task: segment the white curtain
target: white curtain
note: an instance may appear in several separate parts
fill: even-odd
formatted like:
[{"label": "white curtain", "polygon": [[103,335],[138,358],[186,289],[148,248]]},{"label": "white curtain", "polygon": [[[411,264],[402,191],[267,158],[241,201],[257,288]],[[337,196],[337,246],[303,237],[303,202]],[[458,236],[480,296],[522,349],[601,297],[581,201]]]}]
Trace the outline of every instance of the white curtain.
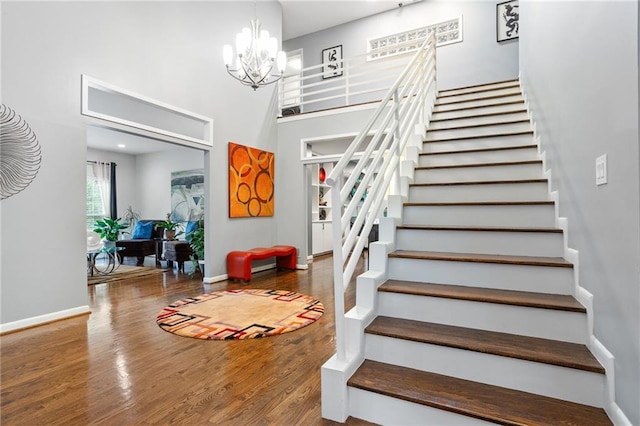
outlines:
[{"label": "white curtain", "polygon": [[97,179],[99,189],[104,210],[106,216],[109,216],[110,212],[110,202],[111,172],[111,163],[102,162],[96,161],[93,167],[94,173]]}]

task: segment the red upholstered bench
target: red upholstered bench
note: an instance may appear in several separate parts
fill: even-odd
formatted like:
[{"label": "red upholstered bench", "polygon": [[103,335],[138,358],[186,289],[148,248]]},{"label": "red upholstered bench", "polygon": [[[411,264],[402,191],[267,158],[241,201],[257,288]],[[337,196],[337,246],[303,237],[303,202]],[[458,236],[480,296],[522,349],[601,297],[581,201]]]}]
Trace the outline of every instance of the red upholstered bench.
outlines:
[{"label": "red upholstered bench", "polygon": [[246,281],[251,280],[251,265],[253,260],[260,260],[272,257],[276,257],[276,266],[279,268],[296,269],[297,250],[294,246],[279,245],[268,248],[255,248],[245,251],[232,251],[228,253],[226,261],[227,267],[227,274],[230,279],[240,279]]}]

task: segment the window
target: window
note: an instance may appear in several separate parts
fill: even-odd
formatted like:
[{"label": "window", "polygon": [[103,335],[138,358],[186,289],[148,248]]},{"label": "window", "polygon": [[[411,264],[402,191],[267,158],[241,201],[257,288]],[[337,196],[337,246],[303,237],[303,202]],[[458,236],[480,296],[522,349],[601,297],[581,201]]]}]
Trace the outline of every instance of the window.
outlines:
[{"label": "window", "polygon": [[367,40],[367,51],[369,54],[367,60],[372,60],[412,52],[418,49],[429,35],[435,31],[436,35],[436,46],[438,47],[454,43],[462,42],[462,16],[423,27],[410,30],[403,32]]},{"label": "window", "polygon": [[86,221],[87,229],[93,229],[93,226],[96,221],[105,217],[104,203],[103,202],[99,186],[98,179],[95,175],[93,168],[90,164],[87,164],[87,182],[86,196],[87,200]]},{"label": "window", "polygon": [[302,49],[287,53],[287,65],[283,76],[282,95],[282,115],[288,115],[301,112],[300,108],[301,98],[301,81],[302,59]]}]

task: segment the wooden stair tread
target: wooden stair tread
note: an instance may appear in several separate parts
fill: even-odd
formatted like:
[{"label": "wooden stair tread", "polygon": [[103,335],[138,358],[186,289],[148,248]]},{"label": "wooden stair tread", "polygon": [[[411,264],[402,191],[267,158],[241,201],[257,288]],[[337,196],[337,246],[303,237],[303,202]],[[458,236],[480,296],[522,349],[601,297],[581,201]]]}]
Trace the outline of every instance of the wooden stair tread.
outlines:
[{"label": "wooden stair tread", "polygon": [[498,206],[521,205],[552,205],[555,203],[552,201],[480,201],[476,202],[409,202],[402,204],[406,207],[415,206]]},{"label": "wooden stair tread", "polygon": [[481,152],[501,151],[508,150],[531,149],[537,149],[537,145],[530,144],[528,145],[515,146],[497,147],[488,148],[472,149],[462,150],[448,151],[438,152],[420,153],[419,156],[445,155],[458,154],[473,154]]},{"label": "wooden stair tread", "polygon": [[601,374],[606,371],[590,352],[585,345],[554,340],[476,329],[390,317],[379,316],[365,329],[365,333],[466,350],[570,368]]},{"label": "wooden stair tread", "polygon": [[466,262],[507,264],[556,267],[573,268],[573,264],[560,257],[521,256],[471,253],[458,253],[442,252],[424,251],[396,250],[389,254],[389,258],[407,258],[425,260],[436,260]]},{"label": "wooden stair tread", "polygon": [[492,226],[443,225],[401,225],[396,227],[396,229],[428,230],[474,231],[485,232],[520,232],[543,233],[563,233],[563,230],[559,228],[537,227],[514,227]]},{"label": "wooden stair tread", "polygon": [[[429,121],[430,123],[451,121],[467,119],[483,118],[487,117],[498,116],[513,114],[518,114],[525,113],[528,111],[524,108],[522,109],[507,111],[503,111],[472,115],[460,117],[442,118],[434,118],[432,117]],[[439,113],[438,112],[434,112],[434,115]]]},{"label": "wooden stair tread", "polygon": [[521,119],[517,120],[514,120],[497,122],[474,124],[454,126],[444,128],[430,129],[427,130],[427,133],[432,132],[459,130],[485,127],[515,124],[530,123],[529,119]]},{"label": "wooden stair tread", "polygon": [[586,313],[586,308],[570,295],[564,295],[484,288],[442,284],[415,282],[396,280],[388,280],[378,288],[378,291],[424,296],[473,301],[518,306],[565,311],[572,312]]},{"label": "wooden stair tread", "polygon": [[518,100],[507,101],[501,102],[497,102],[493,104],[482,105],[468,106],[463,106],[452,104],[448,104],[454,107],[444,109],[443,107],[447,105],[447,104],[440,105],[436,105],[433,107],[438,107],[438,109],[433,111],[434,114],[438,113],[453,112],[478,109],[491,107],[512,105],[517,104],[524,104],[523,98]]},{"label": "wooden stair tread", "polygon": [[441,90],[438,91],[438,95],[444,94],[448,92],[469,89],[480,88],[490,86],[494,86],[498,84],[513,83],[518,82],[518,79],[508,79],[504,80],[492,82],[477,84]]},{"label": "wooden stair tread", "polygon": [[469,185],[482,185],[505,184],[510,184],[543,183],[548,183],[547,179],[522,179],[518,180],[505,180],[483,181],[465,181],[445,182],[423,183],[415,183],[409,184],[409,187],[423,187],[446,186]]},{"label": "wooden stair tread", "polygon": [[464,415],[505,425],[525,425],[537,426],[560,425],[584,425],[595,426],[612,424],[603,409],[588,406],[533,394],[412,369],[369,360],[365,360],[348,382],[349,386]]},{"label": "wooden stair tread", "polygon": [[524,161],[499,162],[485,163],[461,164],[442,165],[432,166],[421,166],[415,167],[415,170],[432,170],[443,169],[460,168],[483,167],[508,166],[521,165],[538,164],[542,165],[542,160],[528,160]]},{"label": "wooden stair tread", "polygon": [[435,139],[425,140],[422,142],[424,143],[451,142],[452,141],[466,140],[481,139],[496,138],[514,136],[529,135],[533,135],[532,129],[527,131],[515,132],[505,132],[493,134],[481,135],[476,135],[460,137],[455,137]]},{"label": "wooden stair tread", "polygon": [[457,100],[449,102],[438,102],[438,99],[442,99],[443,97],[437,98],[434,106],[454,105],[460,103],[481,101],[497,99],[515,96],[523,96],[519,90],[512,93],[486,96],[479,96],[471,99]]}]

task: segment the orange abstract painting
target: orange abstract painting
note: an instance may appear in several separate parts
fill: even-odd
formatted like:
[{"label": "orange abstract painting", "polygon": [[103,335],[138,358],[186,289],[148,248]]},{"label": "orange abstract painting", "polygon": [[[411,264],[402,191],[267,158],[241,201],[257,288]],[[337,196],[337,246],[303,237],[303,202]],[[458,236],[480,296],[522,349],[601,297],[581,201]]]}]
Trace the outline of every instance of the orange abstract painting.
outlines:
[{"label": "orange abstract painting", "polygon": [[274,212],[274,154],[269,152],[229,142],[228,148],[229,170],[229,217],[233,218],[244,217],[256,217],[273,216]]}]

